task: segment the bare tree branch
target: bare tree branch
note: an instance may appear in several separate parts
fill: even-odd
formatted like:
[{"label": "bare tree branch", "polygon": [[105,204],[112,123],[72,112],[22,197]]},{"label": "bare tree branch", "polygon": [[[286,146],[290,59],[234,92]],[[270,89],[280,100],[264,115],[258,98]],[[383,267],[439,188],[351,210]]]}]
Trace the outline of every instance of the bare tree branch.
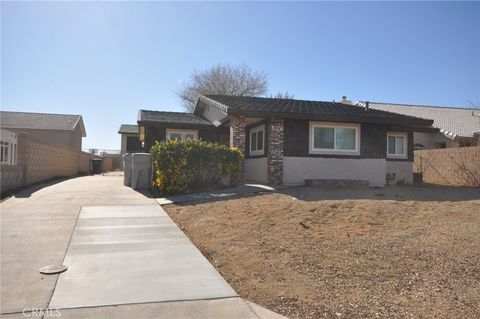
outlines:
[{"label": "bare tree branch", "polygon": [[182,101],[184,107],[188,112],[193,112],[199,94],[206,95],[211,94],[245,96],[259,96],[265,94],[268,88],[268,82],[266,74],[263,72],[252,71],[246,64],[236,65],[226,65],[218,64],[209,69],[202,71],[194,70],[191,75],[191,78],[177,94]]},{"label": "bare tree branch", "polygon": [[289,94],[288,91],[282,92],[280,91],[275,94],[270,94],[269,98],[286,99],[293,99],[294,97],[294,95],[293,94]]}]

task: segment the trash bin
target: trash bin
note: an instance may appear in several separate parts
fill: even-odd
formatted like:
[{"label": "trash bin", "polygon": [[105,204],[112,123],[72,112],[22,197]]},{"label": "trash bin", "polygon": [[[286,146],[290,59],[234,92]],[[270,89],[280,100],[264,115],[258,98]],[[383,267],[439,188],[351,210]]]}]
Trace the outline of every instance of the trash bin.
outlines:
[{"label": "trash bin", "polygon": [[132,189],[149,189],[151,182],[151,158],[149,153],[133,153],[132,158]]},{"label": "trash bin", "polygon": [[123,155],[123,159],[124,177],[123,184],[126,186],[131,186],[132,184],[132,153],[127,153]]}]

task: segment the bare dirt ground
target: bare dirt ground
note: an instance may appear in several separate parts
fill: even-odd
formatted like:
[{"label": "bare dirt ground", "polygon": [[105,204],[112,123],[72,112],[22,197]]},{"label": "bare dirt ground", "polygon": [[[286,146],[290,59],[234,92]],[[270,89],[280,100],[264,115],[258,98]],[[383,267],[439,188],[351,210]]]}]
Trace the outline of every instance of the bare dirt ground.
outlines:
[{"label": "bare dirt ground", "polygon": [[300,187],[274,193],[214,202],[165,206],[166,210],[241,296],[291,318],[480,318],[480,190],[442,187],[394,187],[386,188],[328,189]]}]

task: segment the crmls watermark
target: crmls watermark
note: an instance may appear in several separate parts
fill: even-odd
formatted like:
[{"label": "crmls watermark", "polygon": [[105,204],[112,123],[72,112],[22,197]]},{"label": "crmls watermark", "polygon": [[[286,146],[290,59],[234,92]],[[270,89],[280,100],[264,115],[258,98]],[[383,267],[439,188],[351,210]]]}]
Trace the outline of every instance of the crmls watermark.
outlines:
[{"label": "crmls watermark", "polygon": [[22,312],[24,317],[35,318],[49,318],[60,317],[61,313],[59,309],[50,309],[34,308],[30,308],[26,307],[28,308],[24,308]]}]

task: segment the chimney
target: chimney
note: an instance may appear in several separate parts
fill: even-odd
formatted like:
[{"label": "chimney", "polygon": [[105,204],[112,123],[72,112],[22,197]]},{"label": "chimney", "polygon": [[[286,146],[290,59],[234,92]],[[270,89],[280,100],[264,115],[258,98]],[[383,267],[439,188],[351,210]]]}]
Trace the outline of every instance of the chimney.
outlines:
[{"label": "chimney", "polygon": [[346,96],[342,96],[341,103],[345,104],[352,105],[352,102],[346,98],[348,97]]},{"label": "chimney", "polygon": [[369,101],[366,101],[365,104],[365,111],[368,111],[369,109]]}]

